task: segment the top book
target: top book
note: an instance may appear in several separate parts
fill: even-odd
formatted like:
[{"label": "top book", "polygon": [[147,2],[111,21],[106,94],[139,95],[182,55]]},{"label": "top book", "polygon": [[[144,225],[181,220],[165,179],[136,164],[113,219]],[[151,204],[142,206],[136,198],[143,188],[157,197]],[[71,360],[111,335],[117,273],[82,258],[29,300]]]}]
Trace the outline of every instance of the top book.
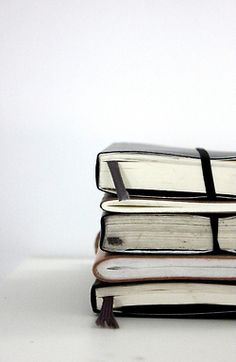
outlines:
[{"label": "top book", "polygon": [[114,143],[98,154],[96,165],[96,179],[97,187],[101,190],[110,193],[117,194],[120,200],[127,199],[129,195],[157,197],[188,198],[205,198],[213,200],[219,198],[236,198],[236,152],[208,151],[201,148],[192,149],[171,147],[137,143]]}]

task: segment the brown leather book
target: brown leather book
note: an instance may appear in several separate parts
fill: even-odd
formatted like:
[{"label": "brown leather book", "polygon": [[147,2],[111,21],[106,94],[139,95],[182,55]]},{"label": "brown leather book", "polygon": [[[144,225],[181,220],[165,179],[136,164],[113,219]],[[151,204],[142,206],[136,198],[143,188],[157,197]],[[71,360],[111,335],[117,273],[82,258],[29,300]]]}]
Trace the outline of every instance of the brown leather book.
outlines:
[{"label": "brown leather book", "polygon": [[105,252],[98,248],[93,267],[93,273],[98,280],[108,283],[159,280],[236,280],[236,256],[232,255],[190,255],[186,256],[182,255],[161,255],[113,254]]}]

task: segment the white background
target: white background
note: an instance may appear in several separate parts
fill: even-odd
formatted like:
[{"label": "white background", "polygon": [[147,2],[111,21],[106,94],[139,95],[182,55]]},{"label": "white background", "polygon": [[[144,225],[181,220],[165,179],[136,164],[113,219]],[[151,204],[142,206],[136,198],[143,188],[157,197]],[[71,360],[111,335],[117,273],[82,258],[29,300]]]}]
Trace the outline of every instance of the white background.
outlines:
[{"label": "white background", "polygon": [[0,114],[0,253],[3,265],[9,255],[13,257],[33,255],[68,256],[93,256],[93,238],[99,227],[101,193],[95,188],[94,171],[96,153],[114,141],[135,141],[213,149],[236,150],[236,1],[197,0],[116,1],[42,0],[0,0]]}]

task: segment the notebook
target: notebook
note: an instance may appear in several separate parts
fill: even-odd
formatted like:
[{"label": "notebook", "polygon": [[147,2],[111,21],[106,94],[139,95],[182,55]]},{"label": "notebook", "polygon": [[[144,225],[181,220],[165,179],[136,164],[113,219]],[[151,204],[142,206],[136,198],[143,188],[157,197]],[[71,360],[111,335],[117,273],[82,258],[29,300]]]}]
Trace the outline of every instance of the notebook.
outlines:
[{"label": "notebook", "polygon": [[178,148],[137,143],[114,143],[103,151],[98,154],[96,165],[96,177],[97,187],[101,190],[111,193],[120,193],[120,198],[127,199],[127,195],[121,192],[122,188],[122,182],[129,195],[138,195],[170,197],[213,198],[236,198],[236,183],[231,181],[236,179],[236,152],[207,151],[200,148],[194,149]]},{"label": "notebook", "polygon": [[227,252],[236,253],[236,215],[220,214],[213,214],[179,213],[104,213],[101,219],[101,237],[100,246],[102,250],[114,253],[159,253],[184,254],[207,253],[212,252],[214,248],[214,230],[212,230],[212,222],[215,222],[215,227],[217,234],[217,240],[219,252]]},{"label": "notebook", "polygon": [[111,194],[105,193],[101,202],[100,206],[103,211],[114,213],[217,213],[236,213],[236,200],[225,200],[223,199],[219,201],[214,200],[196,199],[183,199],[159,198],[143,197],[131,196],[127,199],[119,201],[116,196]]},{"label": "notebook", "polygon": [[135,254],[115,254],[107,253],[98,248],[95,260],[93,266],[93,272],[96,278],[105,282],[130,282],[144,280],[178,280],[236,280],[236,255],[163,255],[147,255],[143,254],[139,255]]},{"label": "notebook", "polygon": [[108,326],[114,328],[118,328],[119,326],[114,316],[160,317],[191,318],[236,318],[236,286],[234,283],[205,281],[185,282],[180,281],[176,282],[171,281],[147,282],[143,282],[115,284],[105,283],[96,280],[91,289],[91,302],[92,308],[95,313],[100,313],[96,323],[103,327]]}]

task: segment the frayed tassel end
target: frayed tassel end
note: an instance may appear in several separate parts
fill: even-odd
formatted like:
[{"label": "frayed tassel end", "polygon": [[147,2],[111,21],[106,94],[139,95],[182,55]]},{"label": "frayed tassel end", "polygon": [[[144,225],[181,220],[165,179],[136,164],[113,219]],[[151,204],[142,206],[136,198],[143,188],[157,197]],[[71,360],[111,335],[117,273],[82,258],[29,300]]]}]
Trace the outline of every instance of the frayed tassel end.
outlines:
[{"label": "frayed tassel end", "polygon": [[114,316],[113,311],[113,297],[111,296],[106,296],[108,297],[103,297],[103,302],[101,310],[98,317],[96,321],[96,325],[103,328],[107,327],[115,329],[119,328],[119,326]]}]

